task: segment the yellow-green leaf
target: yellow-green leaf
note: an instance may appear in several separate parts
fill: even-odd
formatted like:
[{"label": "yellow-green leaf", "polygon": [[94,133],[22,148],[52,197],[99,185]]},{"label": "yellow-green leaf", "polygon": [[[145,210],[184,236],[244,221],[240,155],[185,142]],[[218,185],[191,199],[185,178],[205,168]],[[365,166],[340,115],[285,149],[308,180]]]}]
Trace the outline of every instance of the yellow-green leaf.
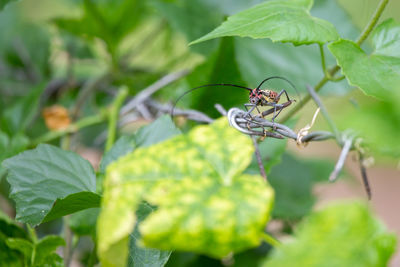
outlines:
[{"label": "yellow-green leaf", "polygon": [[142,200],[157,207],[139,226],[142,244],[155,248],[167,250],[185,250],[220,258],[230,253],[256,246],[260,243],[262,234],[271,212],[273,197],[273,189],[258,175],[247,175],[242,173],[250,163],[253,151],[251,140],[228,126],[225,117],[208,126],[198,126],[186,135],[181,135],[158,144],[145,148],[139,148],[110,165],[107,169],[104,187],[104,195],[101,212],[98,223],[99,252],[103,266],[119,266],[126,263],[129,235],[136,223],[135,211]]},{"label": "yellow-green leaf", "polygon": [[211,32],[191,43],[194,44],[219,37],[230,36],[250,37],[255,39],[262,38],[269,38],[275,42],[290,42],[296,45],[309,44],[316,43],[323,44],[330,41],[337,40],[339,36],[335,28],[330,22],[311,16],[309,12],[313,4],[313,0],[274,0],[267,1],[229,17],[225,22]]}]

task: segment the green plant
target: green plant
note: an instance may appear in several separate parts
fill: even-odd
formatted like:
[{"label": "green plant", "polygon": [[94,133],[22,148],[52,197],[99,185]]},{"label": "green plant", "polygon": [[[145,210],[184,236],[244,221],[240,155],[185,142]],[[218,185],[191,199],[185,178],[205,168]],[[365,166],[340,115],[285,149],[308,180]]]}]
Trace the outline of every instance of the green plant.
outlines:
[{"label": "green plant", "polygon": [[[173,106],[161,103],[176,98],[187,89],[204,84],[225,82],[254,86],[268,74],[286,76],[304,91],[302,99],[281,113],[279,122],[293,128],[298,118],[294,115],[313,98],[330,126],[327,138],[333,138],[344,151],[336,166],[335,179],[350,149],[358,152],[363,172],[366,164],[363,159],[370,155],[399,158],[400,92],[400,24],[391,17],[380,23],[380,18],[389,1],[382,0],[361,34],[335,0],[272,0],[253,5],[247,1],[175,1],[104,0],[64,1],[53,5],[61,14],[33,22],[19,14],[29,9],[29,0],[21,1],[0,1],[0,94],[0,177],[6,177],[1,188],[6,204],[12,207],[15,202],[16,219],[22,227],[2,213],[0,219],[0,261],[15,266],[68,266],[82,236],[90,236],[92,244],[84,263],[93,267],[98,261],[104,266],[181,266],[215,264],[246,266],[292,266],[300,263],[305,266],[343,266],[359,264],[367,266],[385,266],[394,252],[397,239],[385,230],[365,204],[355,203],[336,204],[317,212],[310,212],[316,201],[311,189],[315,183],[326,181],[334,166],[329,161],[299,159],[286,151],[286,140],[269,138],[259,143],[229,126],[225,117],[198,127],[187,122],[180,131],[167,114]],[[241,90],[222,90],[199,91],[187,97],[183,105],[192,109],[179,109],[176,113],[195,121],[211,122],[216,102],[228,107],[239,105],[246,97]],[[343,93],[356,95],[359,104],[353,106],[343,97],[340,102],[347,114],[337,112],[333,119],[316,93],[322,90],[333,99]],[[68,108],[65,124],[54,130],[44,127],[60,113],[41,117],[41,110],[49,105],[63,111],[60,105]],[[104,152],[98,170],[72,150],[91,145]],[[47,235],[39,240],[35,231],[47,234],[46,223],[55,222],[62,224],[62,236]],[[266,232],[265,227],[271,219],[283,224],[278,234]],[[293,243],[281,242],[273,235],[291,234]],[[54,250],[63,245],[63,259]],[[308,92],[303,89],[306,84],[315,84]],[[359,92],[350,92],[349,85],[359,88]],[[143,119],[152,122],[142,126]],[[74,15],[66,10],[77,10]]]}]

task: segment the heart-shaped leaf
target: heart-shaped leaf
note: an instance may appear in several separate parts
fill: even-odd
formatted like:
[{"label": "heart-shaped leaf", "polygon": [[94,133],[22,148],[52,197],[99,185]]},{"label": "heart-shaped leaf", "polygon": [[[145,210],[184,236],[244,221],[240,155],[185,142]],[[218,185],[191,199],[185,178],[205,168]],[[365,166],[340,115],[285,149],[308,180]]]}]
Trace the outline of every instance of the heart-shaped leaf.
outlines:
[{"label": "heart-shaped leaf", "polygon": [[132,153],[120,159],[108,167],[105,181],[102,208],[98,223],[99,252],[103,266],[118,266],[126,262],[128,238],[136,222],[135,211],[143,199],[158,208],[138,226],[143,245],[166,250],[181,250],[197,252],[219,258],[225,256],[230,252],[240,251],[259,244],[272,207],[273,191],[262,179],[260,175],[246,175],[242,173],[250,163],[253,151],[251,140],[228,126],[226,119],[222,119],[209,126],[198,126],[186,135],[182,135],[147,148],[138,148]]},{"label": "heart-shaped leaf", "polygon": [[313,4],[313,0],[272,0],[260,4],[229,17],[226,21],[213,31],[191,43],[194,44],[219,37],[228,36],[250,37],[255,39],[262,38],[269,38],[275,42],[290,42],[296,45],[309,44],[316,43],[323,44],[330,41],[337,40],[339,36],[334,26],[327,21],[311,16],[309,12]]},{"label": "heart-shaped leaf", "polygon": [[36,149],[30,150],[8,159],[3,162],[3,166],[8,170],[8,175],[7,179],[11,187],[10,196],[16,203],[16,208],[17,212],[16,219],[32,225],[36,225],[42,222],[46,216],[50,216],[46,220],[54,219],[61,216],[66,215],[66,211],[72,213],[83,209],[95,207],[99,200],[100,196],[95,193],[96,187],[96,178],[92,167],[89,162],[73,152],[65,151],[50,145],[39,145]]},{"label": "heart-shaped leaf", "polygon": [[389,19],[378,26],[373,35],[373,39],[375,50],[371,55],[366,54],[356,43],[343,39],[328,45],[329,49],[336,58],[338,65],[342,68],[342,72],[346,77],[348,81],[351,85],[359,87],[366,95],[374,96],[383,99],[391,99],[394,91],[400,89],[400,24]]}]

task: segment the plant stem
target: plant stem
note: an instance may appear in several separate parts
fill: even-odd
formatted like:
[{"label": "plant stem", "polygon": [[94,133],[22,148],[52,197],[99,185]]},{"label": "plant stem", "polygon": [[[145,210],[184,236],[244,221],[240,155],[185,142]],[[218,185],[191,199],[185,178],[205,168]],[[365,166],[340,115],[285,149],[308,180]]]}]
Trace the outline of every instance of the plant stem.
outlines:
[{"label": "plant stem", "polygon": [[[389,0],[381,0],[374,14],[360,36],[356,42],[359,46],[365,41],[377,23]],[[336,65],[326,72],[325,71],[324,76],[316,86],[314,86],[314,91],[319,92],[324,85],[330,80],[330,77],[333,77],[340,68],[338,65]],[[311,96],[308,94],[292,109],[284,116],[283,115],[282,119],[278,122],[283,123],[293,116],[295,114],[311,99]],[[321,61],[325,61],[325,59],[321,59]]]},{"label": "plant stem", "polygon": [[72,242],[73,234],[68,224],[68,217],[70,216],[67,216],[63,217],[63,225],[64,237],[66,244],[63,252],[64,260],[64,265],[65,267],[69,267],[72,257]]},{"label": "plant stem", "polygon": [[31,146],[35,146],[41,143],[45,143],[64,136],[75,132],[83,128],[96,124],[103,122],[106,118],[106,114],[102,112],[103,113],[95,115],[87,117],[86,117],[68,126],[66,129],[57,131],[51,131],[39,137],[32,141]]},{"label": "plant stem", "polygon": [[380,17],[389,1],[390,0],[381,0],[373,16],[367,25],[364,29],[362,33],[356,42],[359,46],[365,41],[375,26],[378,22]]},{"label": "plant stem", "polygon": [[274,247],[279,247],[281,245],[279,241],[273,237],[268,234],[264,232],[262,238],[263,236],[263,240],[267,243]]},{"label": "plant stem", "polygon": [[108,135],[105,148],[105,152],[107,152],[111,148],[114,143],[116,136],[118,117],[119,119],[119,111],[124,101],[128,95],[128,91],[127,87],[122,87],[119,91],[113,102],[109,115],[108,131]]},{"label": "plant stem", "polygon": [[326,76],[327,71],[326,68],[326,64],[324,50],[323,45],[319,44],[319,48],[321,57],[321,63],[324,75]]}]

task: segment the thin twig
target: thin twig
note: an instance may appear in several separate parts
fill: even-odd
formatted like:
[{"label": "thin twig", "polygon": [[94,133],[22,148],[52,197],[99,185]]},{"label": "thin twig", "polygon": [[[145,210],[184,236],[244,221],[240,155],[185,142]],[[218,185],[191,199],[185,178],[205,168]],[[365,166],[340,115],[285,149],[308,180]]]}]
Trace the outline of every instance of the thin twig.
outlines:
[{"label": "thin twig", "polygon": [[[187,119],[205,123],[212,123],[214,120],[205,114],[195,110],[193,110],[175,109],[174,115],[187,117]],[[170,111],[172,107],[172,105],[168,104],[162,104],[156,101],[149,99],[144,103],[147,105],[152,108],[157,110],[158,111],[163,113],[170,114]]]},{"label": "thin twig", "polygon": [[214,106],[218,112],[221,112],[219,113],[223,116],[226,116],[227,114],[227,112],[224,107],[220,104],[215,104]]},{"label": "thin twig", "polygon": [[257,143],[256,137],[253,135],[251,136],[255,150],[255,154],[256,158],[259,168],[261,176],[263,177],[265,181],[267,181],[267,177],[264,166],[263,167],[262,159],[258,144]]},{"label": "thin twig", "polygon": [[131,100],[121,108],[121,112],[120,112],[122,115],[127,113],[133,109],[137,107],[138,104],[143,102],[153,94],[159,90],[163,88],[169,84],[187,75],[190,72],[187,70],[182,70],[184,71],[180,71],[168,74],[146,88],[144,89],[139,93]]},{"label": "thin twig", "polygon": [[364,159],[363,155],[359,150],[359,163],[362,179],[364,186],[366,192],[369,200],[371,200],[372,196],[371,190],[368,179],[366,168],[364,164]]},{"label": "thin twig", "polygon": [[336,180],[338,176],[344,165],[344,163],[350,150],[352,146],[353,140],[353,138],[349,137],[345,139],[343,147],[341,153],[337,162],[334,169],[329,178],[329,181],[332,182]]}]

